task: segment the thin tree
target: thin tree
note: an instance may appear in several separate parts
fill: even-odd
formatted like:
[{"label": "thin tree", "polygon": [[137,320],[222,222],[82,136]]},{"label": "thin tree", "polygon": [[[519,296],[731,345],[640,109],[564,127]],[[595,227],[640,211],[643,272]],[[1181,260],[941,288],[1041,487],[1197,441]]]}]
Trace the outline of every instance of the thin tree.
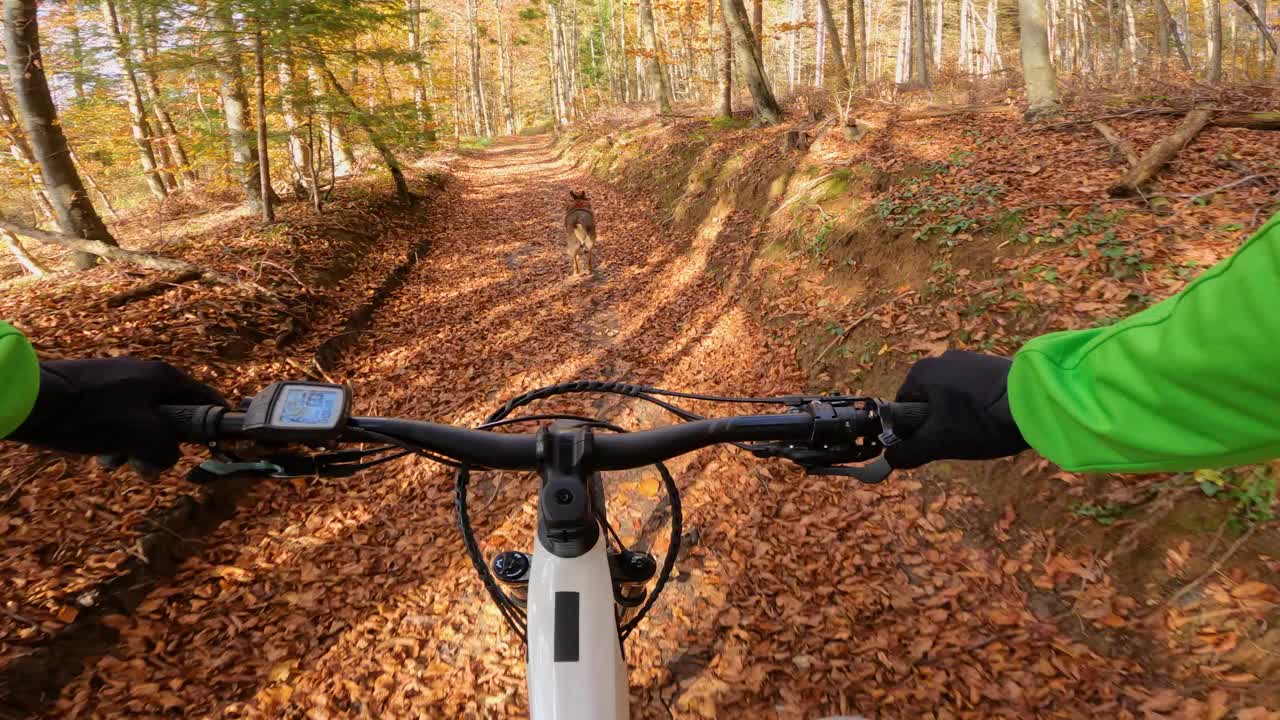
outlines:
[{"label": "thin tree", "polygon": [[7,141],[11,154],[19,166],[23,168],[28,179],[31,195],[40,216],[47,220],[53,220],[54,215],[53,207],[43,185],[43,181],[38,163],[24,134],[20,127],[18,119],[14,112],[3,84],[0,82],[0,131]]},{"label": "thin tree", "polygon": [[[4,22],[4,39],[9,75],[31,149],[39,164],[44,185],[59,226],[64,234],[113,246],[117,244],[87,197],[84,186],[75,168],[50,92],[39,43],[37,5],[36,0],[3,0]],[[97,263],[97,256],[84,252],[75,252],[72,260],[78,269],[88,269]]]},{"label": "thin tree", "polygon": [[291,46],[287,42],[283,46],[278,71],[282,113],[287,131],[290,160],[295,173],[294,192],[299,197],[311,196],[314,205],[316,199],[313,195],[317,189],[313,180],[315,173],[313,158],[314,154],[313,131],[310,121],[304,126],[301,120],[299,106],[305,103],[308,113],[312,113],[309,88],[305,87],[296,74]]},{"label": "thin tree", "polygon": [[753,99],[753,112],[757,123],[765,125],[775,124],[781,120],[782,112],[769,84],[758,49],[751,32],[748,15],[742,0],[720,0],[722,12],[732,32],[736,59]]},{"label": "thin tree", "polygon": [[638,0],[639,23],[646,56],[646,68],[650,87],[657,103],[659,114],[670,114],[672,110],[672,95],[666,72],[661,59],[656,33],[651,0]]},{"label": "thin tree", "polygon": [[1223,43],[1221,9],[1219,0],[1203,0],[1207,40],[1207,53],[1205,73],[1205,79],[1208,83],[1216,84],[1222,81],[1222,47]]},{"label": "thin tree", "polygon": [[855,79],[852,73],[852,66],[845,63],[845,56],[835,18],[831,11],[829,0],[817,0],[822,21],[826,29],[826,42],[830,45],[832,60],[839,77],[839,84],[842,90],[847,90],[855,84]]},{"label": "thin tree", "polygon": [[123,69],[126,87],[126,100],[131,120],[131,129],[145,180],[153,196],[162,202],[168,196],[168,191],[160,175],[160,169],[157,163],[152,145],[154,136],[148,120],[138,77],[134,52],[122,31],[114,0],[102,0],[101,6],[105,25],[118,61]]},{"label": "thin tree", "polygon": [[420,0],[406,0],[406,15],[408,34],[408,50],[412,54],[411,69],[413,80],[413,97],[415,117],[428,140],[433,142],[437,139],[434,124],[434,111],[431,100],[427,96],[427,90],[424,83],[424,67],[422,59],[421,15]]},{"label": "thin tree", "polygon": [[251,212],[258,213],[263,211],[263,197],[258,168],[257,150],[249,129],[250,122],[241,61],[242,50],[232,14],[231,6],[227,3],[217,3],[211,17],[211,26],[216,36],[216,41],[221,50],[219,60],[216,64],[224,113],[232,159],[234,173],[243,190],[247,206]]},{"label": "thin tree", "polygon": [[263,223],[270,223],[275,221],[272,197],[273,193],[271,187],[266,114],[265,61],[263,24],[260,15],[256,20],[254,36],[254,54],[255,58],[257,143],[260,191],[263,198],[262,209]]},{"label": "thin tree", "polygon": [[500,93],[500,99],[502,106],[506,134],[513,135],[517,132],[516,117],[512,89],[511,69],[509,65],[511,52],[507,45],[507,39],[504,24],[502,0],[494,0],[495,18],[498,36],[498,58]]},{"label": "thin tree", "polygon": [[[733,51],[733,45],[732,34],[725,13],[722,11],[718,13],[721,38],[721,44],[720,63],[718,75],[719,83],[719,100],[718,115],[725,117],[731,117],[733,113],[732,105]],[[715,4],[708,6],[709,15],[715,15]]]},{"label": "thin tree", "polygon": [[1060,111],[1056,76],[1050,57],[1046,20],[1046,10],[1044,0],[1019,0],[1019,29],[1021,56],[1026,92],[1029,106],[1024,116],[1028,120],[1035,120],[1054,115]]},{"label": "thin tree", "polygon": [[361,125],[369,139],[381,156],[393,180],[398,199],[405,205],[412,203],[412,197],[399,162],[382,136],[365,117],[360,111],[355,102],[330,69],[325,65],[323,57],[320,53],[314,53],[316,58],[316,67],[326,80],[330,88],[347,106],[352,118]]}]

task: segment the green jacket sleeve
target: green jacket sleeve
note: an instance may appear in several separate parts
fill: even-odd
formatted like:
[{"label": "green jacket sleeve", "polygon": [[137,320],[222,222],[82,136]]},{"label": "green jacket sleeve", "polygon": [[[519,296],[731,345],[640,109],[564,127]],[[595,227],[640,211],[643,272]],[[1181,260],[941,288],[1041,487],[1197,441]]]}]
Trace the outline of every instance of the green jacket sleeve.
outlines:
[{"label": "green jacket sleeve", "polygon": [[1280,457],[1280,217],[1275,216],[1230,257],[1206,271],[1179,294],[1108,327],[1048,334],[1031,340],[1017,353],[1009,377],[1009,400],[1014,419],[1027,442],[1050,460],[1071,471],[1135,472],[1180,471],[1254,463]]},{"label": "green jacket sleeve", "polygon": [[35,402],[39,386],[39,370],[35,352],[24,336],[8,324],[0,322],[0,439],[12,433],[27,417]]}]

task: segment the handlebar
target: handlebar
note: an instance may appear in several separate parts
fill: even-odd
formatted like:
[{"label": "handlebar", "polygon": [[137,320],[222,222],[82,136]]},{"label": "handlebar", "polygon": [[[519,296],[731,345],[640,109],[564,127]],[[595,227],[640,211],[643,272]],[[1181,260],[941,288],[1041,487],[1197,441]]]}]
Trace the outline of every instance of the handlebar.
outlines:
[{"label": "handlebar", "polygon": [[[823,406],[825,410],[779,414],[735,416],[700,420],[647,430],[620,434],[601,433],[593,435],[590,465],[595,471],[621,470],[648,466],[713,444],[748,441],[768,441],[803,444],[814,450],[845,444],[855,444],[880,437],[886,428],[899,437],[908,435],[925,422],[929,407],[923,403],[880,403],[876,409]],[[531,433],[516,434],[477,430],[424,421],[376,417],[352,417],[338,442],[368,442],[373,432],[467,464],[499,470],[532,470],[538,468],[538,435]],[[221,406],[162,406],[162,410],[183,442],[204,443],[244,438],[244,413],[232,412]]]}]

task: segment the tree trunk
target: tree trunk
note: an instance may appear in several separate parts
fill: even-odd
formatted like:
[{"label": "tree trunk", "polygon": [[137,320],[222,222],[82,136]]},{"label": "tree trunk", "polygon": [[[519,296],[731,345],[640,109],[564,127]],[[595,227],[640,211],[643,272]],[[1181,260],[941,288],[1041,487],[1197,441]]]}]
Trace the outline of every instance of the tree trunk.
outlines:
[{"label": "tree trunk", "polygon": [[1026,91],[1029,105],[1024,117],[1028,120],[1036,120],[1055,115],[1060,112],[1056,75],[1051,62],[1047,37],[1045,5],[1043,0],[1019,0],[1019,28],[1021,56]]},{"label": "tree trunk", "polygon": [[999,48],[998,15],[997,11],[998,7],[997,0],[988,0],[987,19],[984,28],[986,35],[983,54],[985,66],[984,74],[989,75],[1003,69],[1003,63]]},{"label": "tree trunk", "polygon": [[259,176],[257,152],[250,128],[250,120],[240,55],[242,50],[229,4],[220,3],[214,6],[210,21],[222,51],[217,66],[223,107],[232,159],[233,172],[243,191],[248,209],[255,214],[263,211],[263,197]]},{"label": "tree trunk", "polygon": [[941,68],[943,55],[944,15],[944,0],[937,0],[934,14],[935,25],[934,40],[932,45],[933,55],[933,64],[935,68]]},{"label": "tree trunk", "polygon": [[[1165,34],[1166,41],[1170,40],[1178,52],[1184,69],[1189,71],[1192,67],[1188,53],[1182,38],[1182,33],[1165,0],[1156,0],[1158,15],[1162,15],[1167,27]],[[1167,48],[1162,51],[1167,55]]]},{"label": "tree trunk", "polygon": [[271,188],[266,114],[265,89],[265,58],[262,22],[259,16],[254,35],[254,48],[256,79],[256,102],[257,142],[260,191],[263,198],[262,209],[263,223],[270,223],[275,221],[272,198],[273,192]]},{"label": "tree trunk", "polygon": [[929,84],[928,69],[928,36],[925,15],[925,0],[911,0],[912,7],[911,20],[912,33],[911,56],[911,84],[927,88]]},{"label": "tree trunk", "polygon": [[[65,234],[111,245],[117,245],[88,198],[82,182],[71,160],[70,151],[58,119],[47,81],[39,44],[36,0],[4,0],[4,42],[9,73],[31,151],[38,160],[44,185],[59,225]],[[91,253],[77,252],[73,257],[76,268],[87,269],[96,264],[96,257]]]},{"label": "tree trunk", "polygon": [[814,25],[814,66],[813,87],[822,87],[825,73],[825,43],[827,26],[820,9],[816,9],[819,16]]},{"label": "tree trunk", "polygon": [[792,28],[788,32],[788,90],[794,90],[799,81],[799,49],[800,27],[802,19],[802,7],[801,0],[790,0],[791,7],[788,21]]},{"label": "tree trunk", "polygon": [[832,61],[839,76],[839,84],[842,90],[847,90],[855,84],[855,79],[851,72],[851,66],[846,64],[844,60],[844,52],[834,16],[830,8],[829,0],[817,0],[819,7],[819,13],[826,28],[827,41],[830,45]]},{"label": "tree trunk", "polygon": [[433,99],[428,97],[424,82],[424,65],[422,60],[421,15],[420,0],[406,0],[406,9],[408,29],[408,50],[413,56],[411,67],[413,82],[413,98],[416,120],[422,129],[427,140],[431,142],[436,141]]},{"label": "tree trunk", "polygon": [[407,205],[413,200],[399,164],[393,153],[377,131],[366,121],[353,100],[331,71],[325,66],[322,57],[317,60],[318,69],[327,80],[331,88],[348,106],[354,119],[362,126],[370,140],[383,159],[393,180],[398,198],[402,203]]},{"label": "tree trunk", "polygon": [[278,70],[282,114],[288,134],[289,157],[295,174],[294,187],[295,195],[301,198],[310,194],[312,189],[312,178],[315,172],[313,164],[312,131],[309,124],[305,132],[299,120],[298,99],[308,97],[308,90],[300,87],[295,75],[294,60],[291,47],[285,44]]},{"label": "tree trunk", "polygon": [[[732,107],[733,47],[732,34],[724,12],[719,13],[719,25],[721,37],[721,49],[719,71],[719,102],[718,115],[724,117],[731,117],[733,111]],[[708,9],[708,13],[714,13],[716,5],[712,4]]]},{"label": "tree trunk", "polygon": [[754,0],[753,5],[752,28],[752,34],[756,47],[756,54],[763,58],[763,0]]},{"label": "tree trunk", "polygon": [[843,34],[845,55],[844,59],[852,85],[857,83],[857,72],[856,68],[857,60],[855,28],[854,0],[844,0]]},{"label": "tree trunk", "polygon": [[86,73],[84,67],[85,52],[78,17],[68,25],[71,61],[73,66],[71,71],[73,91],[76,104],[83,103],[86,97],[85,88],[85,81]]},{"label": "tree trunk", "polygon": [[[325,99],[326,112],[322,115],[323,133],[326,142],[329,146],[333,174],[335,178],[348,176],[354,171],[355,163],[354,155],[342,124],[333,119],[331,110],[327,99]],[[312,92],[316,93],[316,97],[323,97],[325,93],[325,83],[319,72],[314,66],[309,66],[308,73]]]},{"label": "tree trunk", "polygon": [[503,19],[503,9],[502,0],[494,0],[494,4],[498,38],[498,61],[501,102],[504,115],[506,135],[513,135],[517,132],[512,90],[511,71],[508,65],[510,53],[507,43]]},{"label": "tree trunk", "polygon": [[672,100],[671,91],[659,52],[651,0],[638,0],[639,24],[646,55],[646,68],[649,80],[649,85],[656,99],[659,113],[669,115],[672,111]]},{"label": "tree trunk", "polygon": [[114,0],[102,0],[103,19],[117,59],[123,69],[126,88],[126,100],[131,119],[131,128],[145,180],[152,194],[157,200],[162,201],[167,197],[168,192],[159,172],[152,144],[153,135],[148,121],[138,78],[133,52],[122,32]]},{"label": "tree trunk", "polygon": [[38,260],[31,255],[23,246],[19,238],[13,232],[7,230],[0,230],[0,236],[3,236],[6,245],[24,271],[36,277],[43,277],[50,271]]},{"label": "tree trunk", "polygon": [[1204,0],[1203,5],[1205,17],[1207,41],[1208,42],[1205,78],[1209,84],[1218,84],[1222,78],[1222,33],[1221,10],[1219,0]]},{"label": "tree trunk", "polygon": [[857,56],[856,61],[852,63],[857,69],[857,80],[864,83],[867,79],[868,40],[867,31],[868,24],[866,20],[867,10],[865,0],[855,0],[856,13],[858,17],[858,41],[855,48],[851,48],[851,53]]},{"label": "tree trunk", "polygon": [[756,120],[759,124],[770,125],[775,124],[781,120],[782,112],[769,85],[760,56],[756,54],[756,45],[751,34],[748,16],[742,0],[721,0],[721,9],[732,33],[737,63],[746,81],[753,99],[753,109]]}]

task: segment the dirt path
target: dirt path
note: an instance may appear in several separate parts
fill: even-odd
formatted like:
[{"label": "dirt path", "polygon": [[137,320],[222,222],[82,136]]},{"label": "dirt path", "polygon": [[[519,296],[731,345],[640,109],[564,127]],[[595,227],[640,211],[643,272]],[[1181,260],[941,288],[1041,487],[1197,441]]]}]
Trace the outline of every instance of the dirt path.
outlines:
[{"label": "dirt path", "polygon": [[[628,646],[635,717],[816,717],[858,710],[881,717],[1130,717],[1152,692],[1135,661],[1101,656],[1059,631],[1045,610],[1033,609],[1015,577],[1031,560],[966,545],[963,529],[949,524],[976,500],[932,492],[905,474],[877,489],[815,479],[726,450],[709,450],[688,459],[680,476],[687,525],[697,537],[670,592]],[[454,527],[452,477],[426,462],[403,462],[387,470],[326,483],[265,484],[210,538],[204,551],[130,618],[121,618],[122,645],[67,687],[52,717],[111,717],[158,714],[236,717],[520,717],[526,713],[521,648],[504,628],[469,567]],[[731,293],[749,255],[741,243],[664,235],[651,201],[617,194],[558,163],[541,140],[520,140],[464,158],[432,225],[433,249],[340,363],[333,379],[356,385],[357,411],[474,424],[505,398],[540,385],[577,378],[619,378],[683,389],[752,393],[793,393],[803,381],[789,348],[778,347]],[[534,480],[511,475],[475,480],[475,522],[490,551],[529,548]],[[569,187],[590,190],[601,230],[596,278],[570,279],[558,228]],[[644,477],[613,481],[623,536],[635,535],[653,498]],[[642,424],[652,416],[621,407],[623,424]]]}]

